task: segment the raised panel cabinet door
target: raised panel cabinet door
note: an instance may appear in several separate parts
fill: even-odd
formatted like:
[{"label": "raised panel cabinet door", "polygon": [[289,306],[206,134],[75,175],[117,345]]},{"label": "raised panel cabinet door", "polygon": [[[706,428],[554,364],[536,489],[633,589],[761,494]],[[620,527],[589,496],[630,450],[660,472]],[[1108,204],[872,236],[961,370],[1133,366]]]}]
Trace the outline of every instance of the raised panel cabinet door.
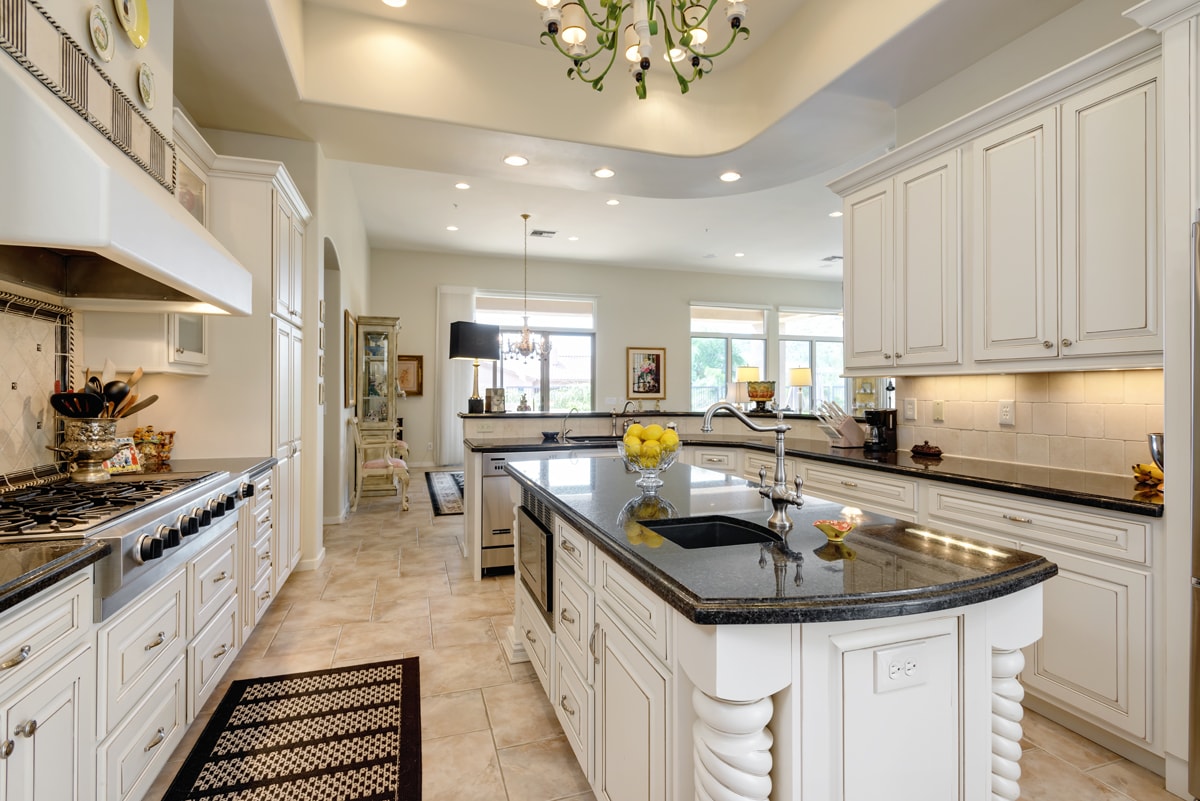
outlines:
[{"label": "raised panel cabinet door", "polygon": [[272,270],[274,294],[274,313],[285,319],[292,319],[295,313],[293,307],[294,290],[293,285],[294,276],[292,248],[294,212],[284,196],[280,192],[275,192],[275,214],[273,222],[273,232],[274,248]]},{"label": "raised panel cabinet door", "polygon": [[1157,62],[1133,69],[1066,100],[1062,108],[1062,198],[1061,341],[1063,357],[1162,351],[1162,307],[1159,114],[1158,91],[1159,67]]},{"label": "raised panel cabinet door", "polygon": [[290,303],[293,322],[298,326],[303,324],[303,299],[305,240],[305,225],[297,215],[293,221],[291,232],[290,252]]},{"label": "raised panel cabinet door", "polygon": [[894,253],[893,248],[893,185],[890,179],[857,192],[845,198],[843,222],[844,253],[843,272],[845,319],[844,340],[845,366],[849,368],[890,367],[893,363],[893,317],[895,305],[893,286]]},{"label": "raised panel cabinet door", "polygon": [[296,372],[296,361],[293,357],[293,329],[289,324],[277,318],[272,318],[272,325],[274,338],[273,357],[274,379],[272,389],[273,411],[273,442],[276,458],[283,459],[291,455],[294,438],[293,433],[295,426],[294,417],[298,412],[294,401],[301,375]]},{"label": "raised panel cabinet door", "polygon": [[596,777],[593,787],[598,798],[604,801],[666,801],[668,756],[667,727],[668,681],[654,662],[636,648],[602,606],[597,606],[599,664],[597,668],[595,704],[598,725],[596,747]]},{"label": "raised panel cabinet door", "polygon": [[1051,107],[986,134],[972,142],[972,201],[973,355],[976,360],[1052,358],[1059,355],[1058,317],[1057,110]]},{"label": "raised panel cabinet door", "polygon": [[1067,707],[1104,722],[1133,737],[1145,740],[1149,735],[1150,659],[1149,640],[1152,636],[1150,578],[1147,573],[1068,553],[1039,543],[1023,545],[1023,549],[1041,554],[1058,565],[1059,574],[1044,584],[1044,634],[1038,642],[1026,649],[1027,664],[1021,679],[1028,688]]},{"label": "raised panel cabinet door", "polygon": [[894,178],[895,232],[894,321],[894,367],[901,368],[912,365],[953,364],[960,361],[960,224],[959,151],[954,150],[902,172]]},{"label": "raised panel cabinet door", "polygon": [[273,469],[275,491],[274,504],[275,522],[272,531],[273,540],[271,550],[273,554],[274,586],[276,595],[290,574],[290,566],[288,556],[291,539],[290,528],[298,516],[299,497],[294,493],[294,457],[290,457],[278,461]]},{"label": "raised panel cabinet door", "polygon": [[293,506],[288,530],[287,555],[288,568],[289,574],[299,563],[302,547],[301,534],[301,521],[299,513],[299,501],[301,494],[302,471],[301,469],[303,454],[298,444],[292,459],[292,488]]},{"label": "raised panel cabinet door", "polygon": [[291,410],[289,438],[298,446],[302,436],[303,410],[302,395],[303,383],[303,336],[299,329],[291,328],[289,346],[289,355],[291,362],[291,382],[289,386],[291,391],[290,406]]},{"label": "raised panel cabinet door", "polygon": [[10,741],[12,750],[4,761],[3,784],[0,797],[9,801],[80,801],[93,797],[95,742],[93,738],[95,697],[94,657],[90,648],[82,647],[71,656],[51,667],[0,708],[0,717],[5,724],[0,743],[7,749]]}]

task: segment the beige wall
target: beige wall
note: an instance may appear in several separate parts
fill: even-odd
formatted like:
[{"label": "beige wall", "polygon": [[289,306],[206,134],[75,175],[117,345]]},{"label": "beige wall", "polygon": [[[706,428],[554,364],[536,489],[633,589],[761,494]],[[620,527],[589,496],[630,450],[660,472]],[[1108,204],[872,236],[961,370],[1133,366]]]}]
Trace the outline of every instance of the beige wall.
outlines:
[{"label": "beige wall", "polygon": [[[897,379],[896,403],[903,418],[904,398],[916,398],[919,416],[915,424],[900,419],[899,448],[906,449],[925,440],[940,447],[945,454],[1115,474],[1128,474],[1131,464],[1150,461],[1146,433],[1163,431],[1164,393],[1162,370],[930,377]],[[1016,425],[1001,427],[998,422],[998,403],[1001,399],[1016,401]],[[933,423],[933,401],[944,400],[945,422]]]},{"label": "beige wall", "polygon": [[[666,410],[686,410],[690,399],[689,305],[690,301],[841,309],[841,283],[774,280],[571,263],[529,262],[529,292],[580,294],[596,298],[597,362],[596,404],[601,411],[625,401],[624,369],[627,346],[666,347]],[[377,250],[373,251],[367,314],[399,317],[402,327],[397,352],[424,356],[424,395],[399,401],[414,465],[430,463],[434,436],[433,388],[447,356],[434,352],[437,291],[439,285],[464,286],[521,293],[522,269],[519,259]],[[481,365],[480,388],[490,386],[490,371]],[[457,410],[465,412],[465,397]]]}]

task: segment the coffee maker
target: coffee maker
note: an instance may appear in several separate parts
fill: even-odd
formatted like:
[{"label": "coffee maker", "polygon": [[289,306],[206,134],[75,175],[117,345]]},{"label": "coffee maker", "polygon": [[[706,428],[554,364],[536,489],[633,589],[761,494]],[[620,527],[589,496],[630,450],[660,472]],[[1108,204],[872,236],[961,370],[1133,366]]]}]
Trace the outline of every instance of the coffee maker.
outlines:
[{"label": "coffee maker", "polygon": [[866,426],[866,435],[863,447],[865,451],[884,452],[894,452],[897,447],[897,432],[896,428],[897,414],[897,409],[874,409],[864,411]]}]

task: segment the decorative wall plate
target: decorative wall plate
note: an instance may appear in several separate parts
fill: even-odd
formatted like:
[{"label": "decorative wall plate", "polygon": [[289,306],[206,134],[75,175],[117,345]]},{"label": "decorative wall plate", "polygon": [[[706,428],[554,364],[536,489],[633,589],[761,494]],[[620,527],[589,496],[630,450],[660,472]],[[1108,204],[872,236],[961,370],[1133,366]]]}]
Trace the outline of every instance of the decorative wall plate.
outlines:
[{"label": "decorative wall plate", "polygon": [[96,54],[99,59],[105,62],[111,61],[115,50],[115,42],[111,22],[100,6],[96,5],[90,10],[88,24],[91,41]]},{"label": "decorative wall plate", "polygon": [[113,2],[117,17],[122,27],[135,47],[139,49],[145,47],[149,40],[150,22],[146,0],[113,0]]},{"label": "decorative wall plate", "polygon": [[138,87],[140,98],[147,109],[153,109],[155,104],[155,96],[156,94],[154,74],[149,65],[143,62],[140,66],[138,72]]}]

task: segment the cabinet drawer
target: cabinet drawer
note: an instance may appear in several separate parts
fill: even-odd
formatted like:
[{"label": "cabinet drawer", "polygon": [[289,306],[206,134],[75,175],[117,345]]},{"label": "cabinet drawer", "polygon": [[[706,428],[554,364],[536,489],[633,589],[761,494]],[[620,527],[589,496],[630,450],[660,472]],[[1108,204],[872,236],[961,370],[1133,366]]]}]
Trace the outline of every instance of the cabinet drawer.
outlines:
[{"label": "cabinet drawer", "polygon": [[253,479],[252,481],[254,488],[254,508],[257,513],[262,508],[270,505],[272,498],[272,472],[268,470]]},{"label": "cabinet drawer", "polygon": [[253,589],[253,608],[255,617],[254,624],[258,623],[272,602],[271,576],[269,572],[267,574],[259,578]]},{"label": "cabinet drawer", "polygon": [[822,464],[806,463],[801,466],[805,494],[827,500],[836,501],[856,506],[867,512],[882,512],[904,520],[915,521],[916,517],[917,486],[915,481],[892,477],[867,471],[842,469]]},{"label": "cabinet drawer", "polygon": [[597,554],[596,600],[607,606],[614,617],[624,624],[637,639],[661,661],[668,662],[669,618],[666,603],[647,589],[636,579],[604,554]]},{"label": "cabinet drawer", "polygon": [[553,636],[543,618],[535,603],[518,582],[516,626],[520,636],[531,659],[535,672],[548,696],[552,693],[550,669],[552,665]]},{"label": "cabinet drawer", "polygon": [[[775,456],[753,452],[747,452],[744,456],[744,462],[742,474],[748,479],[757,482],[760,477],[759,472],[761,468],[765,468],[765,482],[768,486],[774,483],[776,464]],[[785,476],[786,483],[791,484],[796,474],[796,464],[793,459],[785,458],[784,462]]]},{"label": "cabinet drawer", "polygon": [[0,697],[17,684],[38,675],[49,662],[70,648],[91,628],[92,572],[88,569],[66,579],[59,584],[17,605],[0,616]]},{"label": "cabinet drawer", "polygon": [[123,801],[128,798],[142,798],[159,774],[186,731],[186,660],[180,657],[171,666],[159,683],[149,691],[139,706],[100,748],[98,786],[104,789],[103,797],[109,801]]},{"label": "cabinet drawer", "polygon": [[554,556],[554,566],[556,570],[561,567],[567,567],[575,571],[578,576],[586,581],[590,579],[592,574],[591,547],[583,535],[564,522],[556,520],[555,524],[556,538]]},{"label": "cabinet drawer", "polygon": [[928,490],[928,519],[931,525],[942,525],[960,530],[964,527],[1020,541],[1024,547],[1036,552],[1038,542],[1068,546],[1083,551],[1142,564],[1148,563],[1148,524],[1120,518],[1115,513],[1103,515],[1086,512],[1075,506],[1069,509],[1060,509],[1050,505],[1018,499],[1010,495],[997,495],[931,486]]},{"label": "cabinet drawer", "polygon": [[592,761],[592,746],[594,689],[582,679],[566,659],[558,659],[556,663],[557,695],[550,699],[555,709],[555,713],[584,773],[590,780],[593,774]]},{"label": "cabinet drawer", "polygon": [[269,576],[272,565],[271,538],[268,533],[260,538],[254,543],[252,557],[254,561],[252,568],[254,572],[253,576],[256,586],[263,576]]},{"label": "cabinet drawer", "polygon": [[589,650],[589,640],[592,636],[594,600],[593,592],[577,577],[569,571],[560,571],[556,574],[554,603],[555,627],[555,641],[559,651],[559,656],[569,658],[580,676],[589,681],[592,677],[592,659]]},{"label": "cabinet drawer", "polygon": [[188,565],[190,613],[188,632],[192,636],[205,626],[215,613],[236,591],[237,580],[235,575],[236,555],[236,529],[231,529],[211,546],[196,556]]},{"label": "cabinet drawer", "polygon": [[219,680],[236,657],[237,606],[236,597],[228,602],[196,637],[188,649],[189,682],[188,719],[194,719],[216,687]]},{"label": "cabinet drawer", "polygon": [[712,449],[696,448],[693,452],[693,465],[699,467],[724,472],[737,472],[740,461],[738,451],[731,449]]},{"label": "cabinet drawer", "polygon": [[98,654],[100,698],[97,718],[100,737],[104,737],[149,693],[173,661],[185,654],[186,570],[180,569],[156,589],[115,615],[98,633]]},{"label": "cabinet drawer", "polygon": [[265,503],[256,507],[253,511],[255,522],[255,537],[261,537],[270,533],[272,526],[272,520],[273,504],[269,500]]}]

